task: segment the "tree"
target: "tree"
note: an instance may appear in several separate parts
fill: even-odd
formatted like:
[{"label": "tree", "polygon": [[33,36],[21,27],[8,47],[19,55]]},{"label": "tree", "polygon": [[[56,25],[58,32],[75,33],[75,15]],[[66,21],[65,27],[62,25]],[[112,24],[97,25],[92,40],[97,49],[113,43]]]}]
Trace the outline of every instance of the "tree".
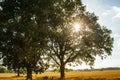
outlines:
[{"label": "tree", "polygon": [[5,69],[6,71],[5,67],[4,67],[0,65],[0,73],[5,73]]},{"label": "tree", "polygon": [[[105,27],[101,26],[97,21],[98,20],[94,13],[90,13],[86,11],[85,12],[85,7],[82,3],[81,0],[32,0],[3,0],[0,4],[1,8],[0,9],[0,25],[2,26],[0,29],[0,33],[2,33],[0,39],[0,43],[1,47],[0,48],[2,56],[2,58],[8,61],[8,57],[5,57],[10,55],[10,57],[15,56],[12,51],[20,57],[18,57],[20,64],[21,62],[25,68],[26,66],[27,72],[27,80],[32,78],[32,71],[39,60],[41,60],[43,56],[48,57],[47,59],[51,58],[52,64],[56,65],[60,67],[61,79],[65,77],[64,73],[65,65],[69,63],[73,64],[74,63],[79,64],[77,63],[82,63],[83,61],[90,65],[93,65],[96,56],[105,57],[111,54],[112,49],[113,39],[110,35],[111,34],[111,30],[109,30]],[[81,25],[81,28],[77,31],[74,30],[73,26],[76,22],[77,23]]]},{"label": "tree", "polygon": [[[4,65],[5,65],[11,68],[16,69],[17,67],[18,71],[20,67],[26,67],[27,73],[27,80],[32,80],[32,71],[36,66],[38,62],[44,58],[44,52],[43,52],[46,45],[46,40],[47,26],[47,19],[46,12],[48,12],[44,10],[47,10],[46,5],[49,7],[48,4],[49,6],[48,0],[43,1],[41,0],[37,1],[37,0],[4,0],[0,2],[0,23],[1,29],[0,27],[0,32],[2,36],[0,36],[0,51],[2,55]],[[44,63],[42,63],[43,68],[44,67]],[[47,4],[45,5],[43,5],[45,3]],[[42,55],[42,59],[41,57]],[[41,65],[40,63],[39,65]],[[20,66],[17,66],[18,65]]]},{"label": "tree", "polygon": [[[59,0],[61,1],[57,1],[54,3],[54,7],[53,11],[50,15],[51,19],[50,17],[49,23],[50,21],[49,39],[47,53],[50,58],[51,56],[51,61],[56,65],[60,67],[61,80],[62,78],[63,80],[65,76],[64,72],[66,63],[67,64],[80,64],[83,62],[87,62],[85,63],[91,66],[94,64],[94,63],[96,56],[101,56],[99,57],[103,58],[107,56],[112,54],[111,53],[113,45],[113,39],[110,34],[111,34],[111,30],[107,29],[106,27],[102,26],[97,22],[98,18],[93,14],[95,13],[90,13],[86,11],[85,12],[85,7],[81,2],[81,0]],[[77,23],[81,26],[79,30],[77,31],[75,31],[73,26],[76,24]]]}]

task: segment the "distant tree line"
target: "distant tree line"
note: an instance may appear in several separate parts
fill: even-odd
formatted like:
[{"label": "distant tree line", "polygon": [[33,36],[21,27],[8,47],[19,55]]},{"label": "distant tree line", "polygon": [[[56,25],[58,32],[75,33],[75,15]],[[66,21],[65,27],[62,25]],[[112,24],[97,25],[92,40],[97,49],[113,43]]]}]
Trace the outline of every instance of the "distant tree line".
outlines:
[{"label": "distant tree line", "polygon": [[91,69],[84,69],[72,70],[75,71],[79,71],[77,72],[82,71],[98,71],[111,70],[120,70],[120,67],[105,67],[107,68],[103,68],[93,69],[95,68]]}]

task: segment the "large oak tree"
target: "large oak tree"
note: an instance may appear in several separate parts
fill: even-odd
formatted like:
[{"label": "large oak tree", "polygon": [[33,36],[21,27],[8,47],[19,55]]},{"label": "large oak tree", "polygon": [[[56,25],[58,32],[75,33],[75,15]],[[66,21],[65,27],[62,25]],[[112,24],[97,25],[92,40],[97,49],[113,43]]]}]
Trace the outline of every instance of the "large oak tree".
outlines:
[{"label": "large oak tree", "polygon": [[[51,17],[49,21],[50,23],[49,28],[50,26],[49,35],[48,49],[47,54],[51,57],[51,61],[56,65],[59,66],[61,75],[61,79],[63,79],[65,76],[64,72],[66,64],[80,64],[83,62],[87,62],[85,63],[91,66],[93,65],[96,58],[96,56],[101,56],[99,57],[103,58],[107,56],[112,54],[111,53],[113,45],[113,39],[111,36],[111,30],[110,30],[105,27],[100,25],[97,20],[98,20],[98,16],[97,18],[94,13],[90,13],[85,10],[85,6],[81,3],[81,0],[60,0],[55,2],[53,12],[49,15],[51,15]],[[74,27],[74,26],[76,23],[80,25],[80,26],[79,30],[75,30]]]}]

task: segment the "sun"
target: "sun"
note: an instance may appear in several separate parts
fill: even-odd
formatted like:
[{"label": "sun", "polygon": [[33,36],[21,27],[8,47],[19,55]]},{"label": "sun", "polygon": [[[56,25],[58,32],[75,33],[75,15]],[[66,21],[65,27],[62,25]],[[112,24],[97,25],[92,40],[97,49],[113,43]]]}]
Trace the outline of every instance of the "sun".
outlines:
[{"label": "sun", "polygon": [[74,30],[72,31],[77,32],[80,30],[80,24],[76,23],[73,25],[73,28]]}]

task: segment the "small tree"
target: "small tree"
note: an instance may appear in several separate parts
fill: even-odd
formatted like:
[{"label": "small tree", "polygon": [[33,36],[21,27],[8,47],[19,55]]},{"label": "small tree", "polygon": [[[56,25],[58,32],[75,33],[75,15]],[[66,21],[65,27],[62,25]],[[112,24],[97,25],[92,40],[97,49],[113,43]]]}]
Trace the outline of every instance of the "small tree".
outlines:
[{"label": "small tree", "polygon": [[[104,26],[100,26],[98,22],[97,23],[98,18],[93,14],[95,13],[90,13],[85,11],[85,7],[82,4],[80,0],[59,0],[61,1],[56,1],[56,3],[54,3],[54,7],[53,12],[49,15],[51,16],[50,23],[49,38],[48,47],[49,45],[47,53],[49,57],[51,57],[52,60],[51,60],[54,64],[59,66],[60,68],[61,79],[63,79],[65,76],[64,72],[65,68],[65,65],[69,63],[70,64],[81,64],[82,62],[86,62],[87,64],[91,66],[94,64],[95,58],[97,56],[101,56],[99,57],[103,58],[111,54],[113,43],[113,38],[109,35],[111,34],[111,30],[109,30],[105,27]],[[80,25],[81,27],[76,31],[74,30],[74,26],[76,23]]]},{"label": "small tree", "polygon": [[1,64],[0,67],[0,73],[5,73],[6,70],[5,67],[4,68]]}]

